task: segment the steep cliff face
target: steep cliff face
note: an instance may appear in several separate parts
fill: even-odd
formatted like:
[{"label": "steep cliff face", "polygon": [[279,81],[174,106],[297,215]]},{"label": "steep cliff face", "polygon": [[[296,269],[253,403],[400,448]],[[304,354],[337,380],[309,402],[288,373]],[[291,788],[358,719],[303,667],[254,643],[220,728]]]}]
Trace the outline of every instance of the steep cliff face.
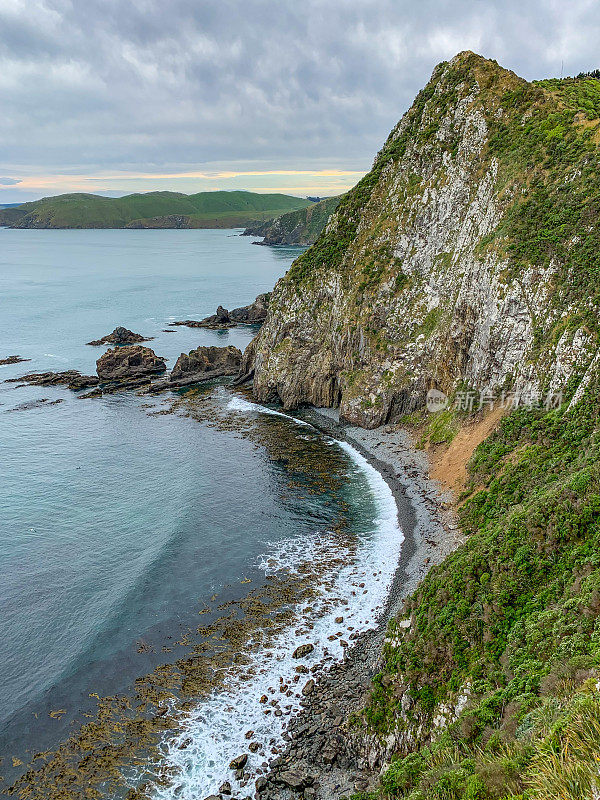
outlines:
[{"label": "steep cliff face", "polygon": [[305,208],[283,214],[275,219],[253,225],[244,231],[244,235],[261,236],[265,245],[312,245],[324,229],[329,218],[339,204],[341,197],[333,197],[324,199]]},{"label": "steep cliff face", "polygon": [[560,390],[573,375],[582,376],[596,351],[596,300],[600,245],[598,229],[598,154],[600,105],[596,91],[554,80],[532,84],[472,53],[461,53],[449,62],[440,64],[375,159],[372,171],[343,199],[314,246],[299,258],[273,291],[267,322],[244,356],[247,370],[254,369],[254,392],[262,400],[278,397],[288,409],[303,403],[340,407],[343,419],[370,428],[422,405],[427,391],[433,387],[450,394],[461,386],[479,390]]}]

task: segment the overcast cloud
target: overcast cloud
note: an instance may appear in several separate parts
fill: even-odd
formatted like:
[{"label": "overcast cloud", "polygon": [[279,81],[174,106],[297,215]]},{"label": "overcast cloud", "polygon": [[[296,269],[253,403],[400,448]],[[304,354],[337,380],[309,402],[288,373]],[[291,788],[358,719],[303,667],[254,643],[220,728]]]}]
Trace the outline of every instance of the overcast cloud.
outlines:
[{"label": "overcast cloud", "polygon": [[559,75],[563,60],[565,75],[600,67],[600,12],[596,0],[327,0],[0,0],[0,175],[0,203],[71,190],[104,191],[146,191],[154,188],[193,191],[208,188],[286,189],[298,194],[319,190],[329,195],[355,182],[438,62],[470,48],[531,79]]}]

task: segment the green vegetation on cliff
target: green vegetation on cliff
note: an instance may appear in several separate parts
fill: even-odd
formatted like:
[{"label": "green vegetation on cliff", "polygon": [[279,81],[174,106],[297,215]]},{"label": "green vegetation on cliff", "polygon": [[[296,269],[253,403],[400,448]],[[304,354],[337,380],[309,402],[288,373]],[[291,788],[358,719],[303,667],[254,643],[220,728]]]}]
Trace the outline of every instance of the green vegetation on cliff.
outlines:
[{"label": "green vegetation on cliff", "polygon": [[[600,795],[600,371],[595,360],[589,361],[567,381],[563,406],[553,410],[518,408],[504,418],[497,431],[479,446],[469,464],[469,481],[461,498],[460,518],[467,541],[451,556],[432,570],[403,609],[411,627],[391,623],[382,672],[375,679],[372,697],[360,724],[377,737],[395,736],[396,753],[382,779],[381,790],[367,796],[416,800],[492,800],[501,798],[578,800]],[[552,325],[540,326],[536,346],[539,351],[558,340],[565,330],[585,329],[597,354],[598,314],[600,303],[600,79],[585,77],[514,85],[501,94],[502,114],[489,113],[489,154],[498,159],[498,190],[507,194],[506,212],[497,227],[480,243],[480,253],[496,249],[507,258],[511,275],[516,280],[534,265],[554,266],[552,302],[559,312]],[[296,265],[297,278],[339,257],[322,238],[321,249]],[[549,310],[537,308],[532,311],[542,320]],[[493,67],[489,73],[490,86],[495,80]],[[390,144],[382,153],[390,158]]]},{"label": "green vegetation on cliff", "polygon": [[213,191],[188,195],[172,192],[153,192],[129,195],[119,198],[109,198],[97,195],[74,193],[45,198],[0,212],[0,225],[23,228],[76,228],[175,227],[205,228],[218,227],[241,227],[255,220],[267,219],[284,212],[312,205],[308,200],[281,194],[260,194],[243,191]]},{"label": "green vegetation on cliff", "polygon": [[[289,409],[303,402],[339,404],[343,418],[370,428],[417,407],[431,386],[450,393],[466,378],[475,389],[560,385],[591,360],[597,347],[600,305],[600,80],[592,77],[532,83],[470,52],[440,64],[376,157],[371,171],[342,199],[316,243],[296,260],[273,295],[274,313],[261,332],[255,348],[261,363],[254,383],[260,399],[276,394]],[[294,308],[294,317],[286,318],[286,308]]]},{"label": "green vegetation on cliff", "polygon": [[[401,161],[409,145],[417,141],[455,155],[458,144],[451,136],[442,142],[436,138],[447,111],[459,101],[457,87],[477,85],[490,134],[482,165],[494,157],[498,160],[498,189],[507,192],[507,211],[501,225],[481,243],[481,252],[496,245],[508,257],[516,269],[524,269],[529,265],[545,265],[557,258],[563,266],[563,291],[580,289],[595,281],[594,292],[600,285],[600,229],[597,223],[600,210],[599,150],[600,136],[600,79],[590,77],[546,80],[530,83],[473,54],[467,54],[450,69],[445,62],[438,66],[431,81],[419,94],[405,118],[403,126],[394,130],[375,160],[372,170],[341,200],[336,217],[336,225],[322,235],[314,246],[294,263],[291,273],[296,282],[321,271],[340,268],[356,243],[358,228],[382,176]],[[397,269],[392,250],[386,248],[373,253],[378,263],[378,282]],[[576,235],[583,240],[583,246],[573,247]],[[414,187],[421,183],[416,172],[413,176]]]},{"label": "green vegetation on cliff", "polygon": [[[541,800],[590,797],[599,784],[600,674],[600,380],[596,377],[579,403],[569,410],[567,400],[559,410],[545,411],[520,408],[511,413],[474,454],[460,518],[468,541],[429,574],[403,611],[412,620],[408,631],[392,622],[383,671],[377,676],[364,723],[378,735],[421,729],[413,745],[403,747],[384,776],[381,795],[392,798],[456,800],[519,797]],[[436,736],[430,737],[434,716],[439,716]],[[444,715],[449,725],[438,725]],[[401,708],[397,696],[405,697]]]},{"label": "green vegetation on cliff", "polygon": [[[358,734],[367,734],[371,757],[390,764],[374,797],[420,800],[578,800],[600,796],[600,195],[600,80],[592,75],[531,83],[471,52],[439,65],[374,161],[373,169],[344,197],[315,245],[299,258],[273,292],[270,315],[255,342],[255,391],[261,400],[277,394],[289,408],[304,402],[340,406],[342,418],[370,428],[419,409],[430,387],[452,394],[466,387],[487,391],[563,391],[564,401],[559,409],[516,408],[475,452],[459,510],[466,543],[430,573],[390,627],[383,668],[375,680],[370,704],[356,720]],[[459,420],[446,415],[435,434],[445,441],[454,436]]]},{"label": "green vegetation on cliff", "polygon": [[325,227],[329,218],[339,204],[341,197],[334,197],[325,199],[301,209],[289,212],[267,222],[249,227],[244,234],[263,237],[263,243],[269,245],[310,245],[315,242]]}]

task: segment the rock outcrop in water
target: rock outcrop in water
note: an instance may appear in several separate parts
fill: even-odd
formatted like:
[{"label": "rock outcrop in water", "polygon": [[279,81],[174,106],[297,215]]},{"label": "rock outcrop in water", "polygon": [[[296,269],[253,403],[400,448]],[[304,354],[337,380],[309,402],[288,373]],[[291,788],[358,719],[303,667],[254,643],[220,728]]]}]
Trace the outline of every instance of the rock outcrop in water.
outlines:
[{"label": "rock outcrop in water", "polygon": [[100,339],[91,341],[86,344],[96,346],[111,344],[120,346],[140,343],[146,341],[150,341],[152,337],[145,337],[121,326],[117,326],[111,334],[106,335]]},{"label": "rock outcrop in water", "polygon": [[221,305],[218,305],[215,315],[211,315],[199,321],[190,320],[173,322],[172,324],[176,326],[185,326],[195,328],[220,329],[235,327],[235,323],[230,317],[230,312]]},{"label": "rock outcrop in water", "polygon": [[30,360],[31,359],[26,359],[21,357],[17,355],[13,355],[0,359],[0,366],[13,364],[20,363]]},{"label": "rock outcrop in water", "polygon": [[74,369],[62,372],[57,372],[32,373],[16,378],[8,379],[6,383],[15,383],[28,384],[40,386],[65,386],[74,391],[97,386],[100,379],[96,376],[83,375]]},{"label": "rock outcrop in water", "polygon": [[[368,175],[343,198],[315,245],[298,259],[273,291],[265,324],[245,354],[243,373],[254,376],[254,395],[261,401],[278,398],[288,410],[304,403],[340,407],[342,419],[370,428],[422,406],[429,388],[451,394],[461,386],[488,393],[509,389],[522,393],[563,389],[571,376],[585,373],[595,353],[595,338],[586,321],[590,314],[583,263],[597,237],[598,218],[586,200],[593,191],[597,154],[592,147],[594,132],[589,128],[587,149],[575,142],[571,160],[559,158],[564,129],[552,127],[552,119],[571,99],[553,96],[553,87],[532,84],[470,52],[437,66],[431,80],[390,135]],[[569,209],[553,200],[569,186]],[[584,112],[574,122],[586,137]],[[563,222],[551,219],[555,209]]]},{"label": "rock outcrop in water", "polygon": [[164,372],[166,368],[166,364],[163,358],[157,356],[152,349],[138,345],[118,347],[109,350],[97,360],[96,365],[98,377],[102,381],[123,381],[152,376]]},{"label": "rock outcrop in water", "polygon": [[209,346],[196,348],[188,353],[180,355],[170,375],[170,381],[185,379],[203,378],[207,373],[213,373],[217,372],[221,375],[234,375],[238,373],[242,355],[240,350],[234,346],[220,347]]},{"label": "rock outcrop in water", "polygon": [[266,293],[258,295],[254,302],[246,306],[233,309],[229,314],[230,318],[236,323],[253,324],[262,324],[266,318],[270,300],[271,293]]},{"label": "rock outcrop in water", "polygon": [[181,388],[220,378],[238,375],[242,358],[242,353],[238,348],[231,346],[222,347],[208,346],[203,346],[186,353],[182,353],[177,360],[168,378],[153,383],[146,391],[150,393],[157,393],[165,390]]},{"label": "rock outcrop in water", "polygon": [[238,324],[248,324],[257,325],[262,324],[266,318],[270,296],[270,293],[265,293],[258,296],[254,302],[246,306],[236,308],[230,311],[219,305],[214,315],[211,315],[199,321],[190,320],[173,322],[172,324],[176,326],[182,326],[215,329],[220,329],[234,327]]},{"label": "rock outcrop in water", "polygon": [[238,375],[242,358],[242,353],[238,348],[230,346],[226,347],[198,347],[188,353],[182,353],[177,360],[169,376],[169,383],[173,385],[182,386],[231,375]]}]

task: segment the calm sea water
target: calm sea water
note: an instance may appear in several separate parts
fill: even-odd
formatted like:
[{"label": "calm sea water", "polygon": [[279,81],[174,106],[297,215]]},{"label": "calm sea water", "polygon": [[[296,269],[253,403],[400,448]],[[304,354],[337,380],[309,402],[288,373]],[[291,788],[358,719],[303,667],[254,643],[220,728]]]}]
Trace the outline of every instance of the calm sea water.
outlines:
[{"label": "calm sea water", "polygon": [[[32,361],[0,369],[0,755],[27,763],[34,751],[54,747],[72,731],[72,722],[95,702],[93,697],[126,692],[136,679],[167,659],[165,645],[198,624],[198,611],[216,598],[223,601],[241,598],[249,585],[260,586],[274,570],[288,569],[328,542],[325,538],[342,514],[359,547],[328,589],[334,599],[311,625],[315,659],[341,656],[342,647],[326,644],[342,601],[353,631],[371,625],[385,597],[401,542],[393,499],[381,477],[354,451],[311,428],[250,404],[222,386],[210,392],[214,407],[254,428],[254,437],[243,436],[235,425],[215,427],[184,415],[149,415],[145,399],[128,392],[86,401],[60,388],[22,387],[3,381],[30,371],[78,369],[91,374],[103,349],[84,345],[120,324],[155,339],[147,344],[172,364],[180,353],[204,344],[247,346],[254,332],[248,328],[214,331],[182,328],[163,333],[170,320],[205,317],[220,303],[230,308],[251,302],[257,294],[270,290],[298,253],[297,249],[256,247],[233,231],[0,231],[0,357],[17,354]],[[162,755],[181,777],[160,796],[197,797],[213,792],[227,773],[227,763],[242,745],[242,735],[277,662],[278,676],[292,670],[290,632],[272,644],[268,662],[254,654],[254,678],[238,692],[233,674],[226,692],[199,703],[186,726],[185,741],[165,742]],[[332,467],[347,476],[342,485],[307,493],[290,491],[290,469],[263,441],[291,441],[306,457],[293,476],[295,484],[309,479],[317,459],[335,456]],[[278,736],[284,723],[260,717],[254,727]],[[355,590],[369,576],[366,590]]]}]

